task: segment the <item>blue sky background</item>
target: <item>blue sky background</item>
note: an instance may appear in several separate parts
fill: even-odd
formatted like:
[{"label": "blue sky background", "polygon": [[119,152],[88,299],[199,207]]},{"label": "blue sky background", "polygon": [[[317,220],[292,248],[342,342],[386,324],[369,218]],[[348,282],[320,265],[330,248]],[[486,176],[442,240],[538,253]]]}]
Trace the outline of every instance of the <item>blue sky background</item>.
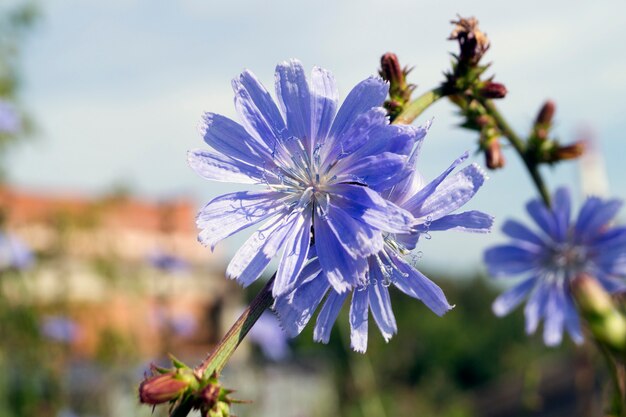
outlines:
[{"label": "blue sky background", "polygon": [[[556,133],[567,143],[589,128],[600,141],[613,196],[626,197],[626,190],[622,181],[626,173],[624,140],[626,99],[626,27],[623,23],[626,7],[623,1],[587,2],[574,0],[507,2],[493,0],[469,2],[398,0],[321,1],[222,1],[110,0],[101,3],[78,0],[49,0],[41,3],[43,18],[24,48],[22,99],[40,127],[36,138],[10,155],[9,174],[14,184],[33,190],[98,194],[121,182],[146,197],[192,196],[199,204],[234,187],[209,183],[195,176],[186,165],[185,150],[203,145],[197,127],[201,113],[208,110],[235,117],[230,80],[245,67],[252,70],[271,88],[275,63],[297,56],[309,69],[315,64],[334,71],[343,97],[357,81],[376,72],[381,53],[395,51],[403,63],[415,66],[410,80],[418,85],[418,94],[440,82],[456,44],[445,40],[452,29],[448,22],[458,13],[477,16],[493,43],[486,59],[493,62],[492,72],[509,88],[509,96],[499,105],[519,133],[527,132],[540,104],[549,97],[557,101]],[[475,150],[474,135],[453,127],[459,122],[450,103],[442,101],[431,108],[420,120],[435,119],[422,153],[420,169],[428,179],[434,177],[464,150]],[[490,180],[470,206],[496,215],[499,227],[507,216],[523,217],[523,203],[536,194],[514,153],[508,152],[506,170],[490,173]],[[449,233],[436,235],[422,246],[424,264],[455,272],[470,272],[479,268],[482,248],[503,240],[499,232],[484,236]],[[569,183],[580,202],[579,177],[576,162],[545,170],[551,187]],[[232,251],[241,240],[236,238],[226,243]]]}]

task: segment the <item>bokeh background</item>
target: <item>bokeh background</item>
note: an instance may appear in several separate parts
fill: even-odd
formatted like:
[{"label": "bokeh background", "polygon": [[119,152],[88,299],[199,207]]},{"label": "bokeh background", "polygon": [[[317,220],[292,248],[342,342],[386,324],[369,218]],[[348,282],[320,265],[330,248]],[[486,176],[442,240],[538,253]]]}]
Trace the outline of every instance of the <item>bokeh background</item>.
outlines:
[{"label": "bokeh background", "polygon": [[[213,253],[196,243],[193,219],[198,206],[234,186],[204,182],[186,166],[186,150],[203,146],[197,127],[203,110],[235,117],[230,80],[244,68],[250,68],[268,86],[272,86],[274,64],[290,57],[334,71],[343,97],[355,83],[377,71],[380,55],[393,50],[404,64],[415,67],[410,76],[418,94],[439,84],[457,45],[447,40],[455,14],[477,16],[492,43],[486,59],[510,93],[499,105],[518,132],[527,133],[541,104],[550,97],[557,102],[556,133],[565,143],[584,138],[595,141],[593,164],[566,163],[544,170],[551,188],[568,183],[580,203],[588,192],[626,198],[623,133],[626,129],[626,68],[624,2],[543,1],[511,2],[391,1],[290,1],[112,0],[105,2],[3,0],[0,4],[0,99],[19,115],[19,128],[1,133],[3,182],[0,200],[3,221],[0,320],[0,416],[148,416],[152,410],[139,407],[135,389],[150,361],[162,362],[169,351],[193,365],[214,345],[258,288],[244,290],[223,279],[225,264],[246,234],[227,240]],[[489,235],[440,234],[422,243],[421,269],[443,286],[456,309],[440,320],[417,302],[393,294],[400,333],[387,345],[373,328],[367,356],[349,352],[345,317],[327,346],[312,344],[310,330],[287,345],[265,342],[279,340],[280,331],[268,316],[267,329],[242,347],[226,372],[225,381],[255,403],[235,409],[239,416],[583,416],[597,415],[603,391],[594,356],[586,346],[575,349],[569,340],[559,348],[545,349],[537,337],[525,337],[520,312],[504,319],[494,319],[489,306],[502,284],[489,282],[481,265],[482,250],[502,240],[497,230]],[[466,150],[475,151],[475,134],[458,129],[459,120],[450,104],[441,100],[417,121],[434,120],[418,168],[430,179]],[[515,154],[507,152],[507,168],[493,173],[470,207],[496,215],[496,229],[509,217],[525,218],[522,205],[535,193]]]}]

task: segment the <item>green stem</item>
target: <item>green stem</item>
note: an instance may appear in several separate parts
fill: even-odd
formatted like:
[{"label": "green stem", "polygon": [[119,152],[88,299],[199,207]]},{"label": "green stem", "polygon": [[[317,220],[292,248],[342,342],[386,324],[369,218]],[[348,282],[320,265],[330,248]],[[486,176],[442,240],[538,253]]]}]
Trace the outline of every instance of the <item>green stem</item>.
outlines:
[{"label": "green stem", "polygon": [[416,99],[409,103],[393,122],[395,124],[410,124],[427,108],[439,99],[447,95],[442,87],[438,87],[423,94]]},{"label": "green stem", "polygon": [[626,396],[624,382],[620,376],[620,372],[618,365],[605,345],[603,345],[600,341],[596,340],[596,345],[598,350],[602,355],[605,361],[610,374],[614,392],[613,395],[614,400],[613,400],[611,412],[616,412],[615,417],[626,417]]},{"label": "green stem", "polygon": [[509,141],[523,161],[536,187],[548,208],[551,205],[549,193],[538,169],[538,165],[529,157],[526,151],[526,147],[524,142],[513,130],[504,118],[491,100],[481,100],[481,103],[496,123],[499,129],[502,133]]},{"label": "green stem", "polygon": [[[264,287],[255,297],[250,304],[244,311],[215,348],[194,371],[200,378],[208,378],[214,373],[219,374],[222,370],[231,356],[264,311],[271,306],[273,300],[272,293],[272,288],[275,277],[274,274]],[[171,411],[170,417],[183,417],[188,415],[192,408],[191,398],[185,398]]]}]

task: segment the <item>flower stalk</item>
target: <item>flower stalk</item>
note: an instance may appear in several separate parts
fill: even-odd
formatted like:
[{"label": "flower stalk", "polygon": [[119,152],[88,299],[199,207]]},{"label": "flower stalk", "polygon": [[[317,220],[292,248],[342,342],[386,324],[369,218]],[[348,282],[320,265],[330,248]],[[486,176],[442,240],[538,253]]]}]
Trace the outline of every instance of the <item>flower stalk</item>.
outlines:
[{"label": "flower stalk", "polygon": [[[275,277],[274,274],[259,293],[255,297],[250,304],[244,311],[215,348],[204,360],[199,366],[194,369],[194,374],[199,378],[204,379],[214,375],[219,375],[229,359],[264,311],[271,306],[273,300],[272,293],[272,288]],[[171,417],[182,417],[187,416],[194,406],[193,398],[188,396],[180,401],[172,410],[170,414]]]}]

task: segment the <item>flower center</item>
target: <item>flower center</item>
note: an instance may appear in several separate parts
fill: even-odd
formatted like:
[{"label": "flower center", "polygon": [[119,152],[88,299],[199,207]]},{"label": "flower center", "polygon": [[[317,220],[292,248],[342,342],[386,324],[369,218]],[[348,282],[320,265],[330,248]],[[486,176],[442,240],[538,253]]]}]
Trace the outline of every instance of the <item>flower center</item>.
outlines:
[{"label": "flower center", "polygon": [[586,247],[569,243],[563,243],[552,246],[549,252],[545,259],[545,267],[553,273],[556,278],[563,278],[568,279],[574,276],[583,270],[587,264],[588,254]]}]

